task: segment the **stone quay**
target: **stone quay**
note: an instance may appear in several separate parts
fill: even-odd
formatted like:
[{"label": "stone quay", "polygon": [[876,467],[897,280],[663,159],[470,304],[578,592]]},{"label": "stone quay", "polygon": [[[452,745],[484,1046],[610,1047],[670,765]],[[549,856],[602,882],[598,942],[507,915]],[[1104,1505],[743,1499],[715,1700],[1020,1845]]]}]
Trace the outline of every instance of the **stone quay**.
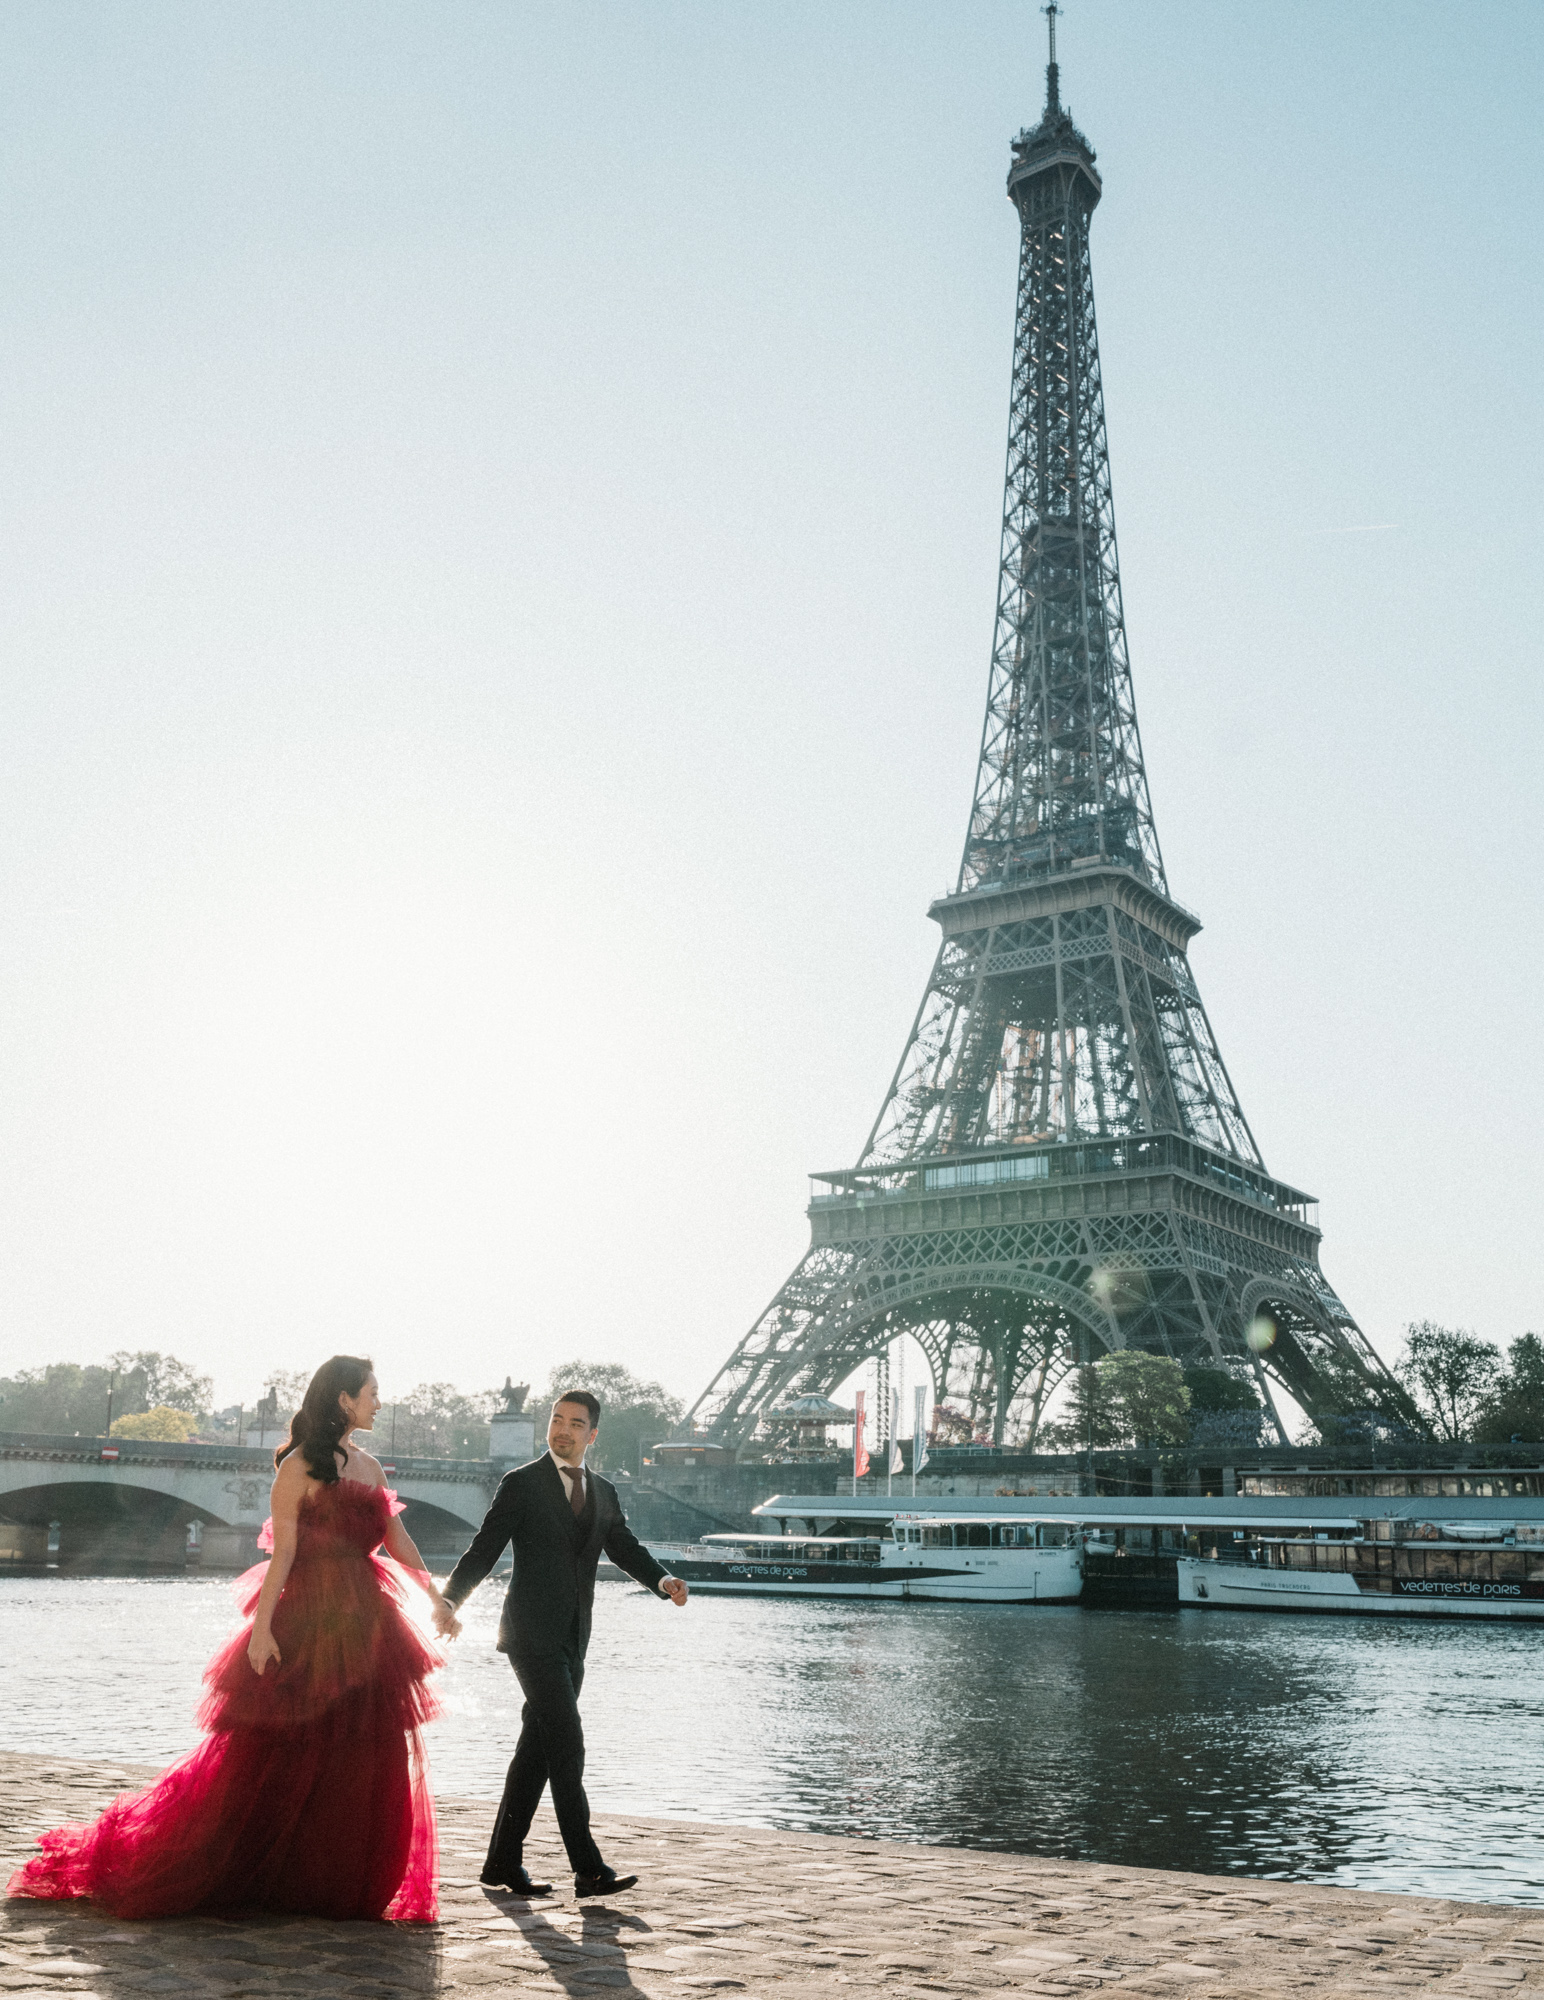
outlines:
[{"label": "stone quay", "polygon": [[[87,1905],[8,1900],[0,1917],[0,1990],[8,2000],[116,2000],[176,1993],[194,2000],[417,2000],[417,1996],[619,1995],[658,2000],[717,1992],[790,2000],[845,1994],[1074,1996],[1106,1991],[1122,2000],[1352,2000],[1385,1993],[1485,2000],[1544,1992],[1544,1911],[1245,1878],[1222,1878],[637,1816],[598,1815],[601,1844],[615,1864],[643,1876],[639,1889],[609,1902],[574,1902],[551,1817],[539,1821],[531,1861],[558,1886],[553,1898],[524,1904],[488,1894],[476,1881],[493,1809],[487,1802],[441,1799],[441,1922],[419,1927],[242,1915],[125,1923]],[[146,1782],[149,1768],[5,1753],[0,1756],[0,1863],[9,1871],[24,1859],[38,1830],[89,1819],[118,1791]]]}]

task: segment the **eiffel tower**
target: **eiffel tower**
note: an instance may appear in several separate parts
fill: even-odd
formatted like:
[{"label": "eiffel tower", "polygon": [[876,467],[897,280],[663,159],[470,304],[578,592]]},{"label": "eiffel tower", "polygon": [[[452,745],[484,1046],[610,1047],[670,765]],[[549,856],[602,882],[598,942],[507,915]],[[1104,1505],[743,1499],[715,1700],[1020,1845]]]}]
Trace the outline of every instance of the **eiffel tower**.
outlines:
[{"label": "eiffel tower", "polygon": [[1130,1347],[1229,1372],[1255,1386],[1264,1424],[1288,1442],[1274,1391],[1281,1386],[1314,1418],[1372,1405],[1409,1414],[1405,1397],[1322,1274],[1314,1198],[1269,1175],[1230,1081],[1186,956],[1201,922],[1169,893],[1136,724],[1118,566],[1089,249],[1089,221],[1103,189],[1092,149],[1060,102],[1053,3],[1045,112],[1013,142],[1007,186],[1022,226],[997,618],[978,777],[957,887],[929,909],[943,936],[928,987],[883,1107],[855,1168],[815,1175],[810,1250],[691,1411],[695,1431],[741,1444],[788,1393],[827,1393],[904,1331],[921,1343],[939,1396],[964,1396],[980,1432],[1032,1442],[1049,1397],[1069,1368]]}]

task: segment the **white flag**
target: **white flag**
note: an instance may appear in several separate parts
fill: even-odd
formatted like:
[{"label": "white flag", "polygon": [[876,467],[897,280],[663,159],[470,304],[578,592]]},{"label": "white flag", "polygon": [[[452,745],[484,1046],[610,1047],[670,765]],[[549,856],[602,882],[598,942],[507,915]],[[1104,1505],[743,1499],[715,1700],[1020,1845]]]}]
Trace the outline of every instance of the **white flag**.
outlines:
[{"label": "white flag", "polygon": [[891,1476],[904,1470],[899,1434],[901,1399],[899,1390],[893,1390],[891,1399],[889,1472]]},{"label": "white flag", "polygon": [[926,1385],[918,1385],[915,1390],[914,1423],[913,1474],[920,1472],[928,1460],[925,1429],[926,1421]]}]

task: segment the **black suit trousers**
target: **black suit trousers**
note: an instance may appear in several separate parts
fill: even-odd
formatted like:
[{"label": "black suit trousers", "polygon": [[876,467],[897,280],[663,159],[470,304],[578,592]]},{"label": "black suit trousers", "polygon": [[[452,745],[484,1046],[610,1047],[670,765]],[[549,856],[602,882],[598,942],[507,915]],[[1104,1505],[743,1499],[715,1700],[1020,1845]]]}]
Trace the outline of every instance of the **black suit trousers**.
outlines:
[{"label": "black suit trousers", "polygon": [[550,1784],[553,1804],[570,1865],[575,1874],[599,1875],[604,1865],[590,1831],[590,1811],[583,1783],[585,1748],[578,1701],[584,1678],[584,1656],[576,1619],[560,1652],[511,1656],[511,1664],[523,1691],[522,1727],[495,1823],[484,1873],[506,1882],[522,1863],[523,1845],[544,1789]]}]

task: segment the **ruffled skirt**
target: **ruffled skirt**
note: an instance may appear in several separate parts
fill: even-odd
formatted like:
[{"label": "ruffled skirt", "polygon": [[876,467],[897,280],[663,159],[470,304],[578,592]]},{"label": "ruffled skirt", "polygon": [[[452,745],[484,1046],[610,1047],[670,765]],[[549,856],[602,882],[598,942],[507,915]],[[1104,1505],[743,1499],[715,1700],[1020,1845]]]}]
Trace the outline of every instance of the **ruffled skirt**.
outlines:
[{"label": "ruffled skirt", "polygon": [[266,1564],[248,1572],[235,1587],[247,1623],[211,1660],[198,1720],[207,1733],[198,1746],[139,1793],[123,1794],[90,1826],[60,1828],[41,1837],[39,1854],[10,1881],[10,1894],[46,1898],[91,1897],[121,1919],[240,1909],[427,1922],[437,1915],[437,1839],[419,1729],[437,1711],[425,1681],[440,1661],[404,1614],[403,1574],[390,1560],[350,1552],[296,1561],[272,1621],[282,1660],[257,1676],[245,1656]]}]

